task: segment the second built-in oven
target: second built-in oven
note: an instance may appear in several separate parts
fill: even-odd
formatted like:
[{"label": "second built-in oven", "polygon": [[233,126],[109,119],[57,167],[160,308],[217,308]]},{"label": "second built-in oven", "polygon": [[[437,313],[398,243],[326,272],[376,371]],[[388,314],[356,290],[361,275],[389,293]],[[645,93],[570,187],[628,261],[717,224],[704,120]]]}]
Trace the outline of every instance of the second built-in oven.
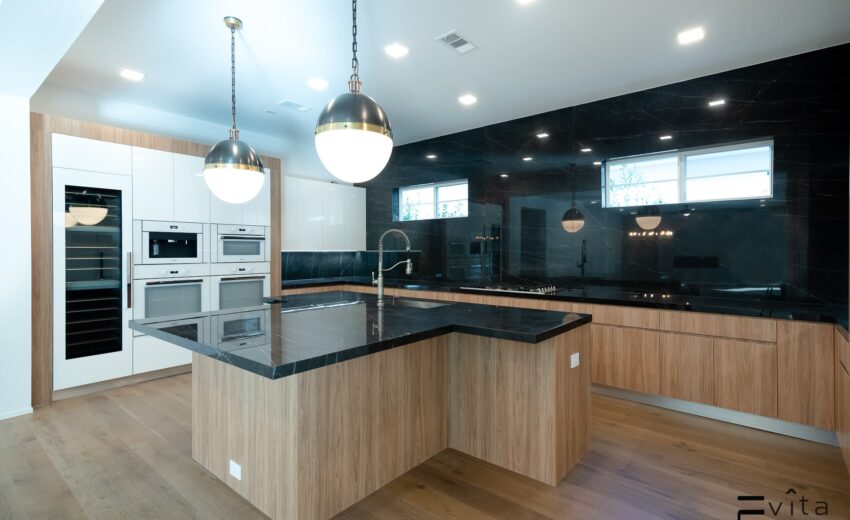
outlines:
[{"label": "second built-in oven", "polygon": [[221,263],[238,262],[268,262],[267,251],[267,228],[263,226],[237,226],[220,224],[215,227],[217,239],[217,243],[214,249],[214,257],[213,262]]},{"label": "second built-in oven", "polygon": [[270,275],[266,273],[258,274],[243,274],[212,276],[212,304],[213,310],[235,309],[262,305],[264,301],[270,294]]}]

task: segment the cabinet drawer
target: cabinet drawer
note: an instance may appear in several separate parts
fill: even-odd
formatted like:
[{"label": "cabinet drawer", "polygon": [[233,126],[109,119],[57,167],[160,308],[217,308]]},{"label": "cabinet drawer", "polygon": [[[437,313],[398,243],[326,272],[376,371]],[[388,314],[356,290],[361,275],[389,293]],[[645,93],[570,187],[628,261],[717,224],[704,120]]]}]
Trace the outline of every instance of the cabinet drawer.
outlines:
[{"label": "cabinet drawer", "polygon": [[672,333],[660,333],[660,394],[670,397],[712,405],[714,404],[714,386],[715,380],[714,365],[713,340],[709,337]]},{"label": "cabinet drawer", "polygon": [[651,394],[659,394],[659,333],[652,331],[595,324],[591,324],[591,336],[592,350],[591,354],[592,374],[592,382],[604,385]]},{"label": "cabinet drawer", "polygon": [[721,339],[714,339],[715,400],[717,406],[770,417],[777,418],[777,346],[771,344]]},{"label": "cabinet drawer", "polygon": [[667,331],[749,340],[771,342],[775,342],[777,337],[775,320],[759,318],[752,318],[702,313],[670,311],[660,311],[660,329]]},{"label": "cabinet drawer", "polygon": [[658,330],[659,326],[659,311],[621,306],[615,306],[584,304],[574,305],[573,312],[592,314],[594,323],[619,326]]}]

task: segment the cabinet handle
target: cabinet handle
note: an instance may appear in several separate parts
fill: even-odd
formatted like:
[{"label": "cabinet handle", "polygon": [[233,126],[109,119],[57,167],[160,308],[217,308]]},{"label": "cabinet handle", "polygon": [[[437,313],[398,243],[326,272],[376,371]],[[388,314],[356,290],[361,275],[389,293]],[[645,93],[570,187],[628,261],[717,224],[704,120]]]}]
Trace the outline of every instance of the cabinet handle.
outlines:
[{"label": "cabinet handle", "polygon": [[128,309],[132,308],[132,289],[133,269],[133,265],[132,252],[127,252],[127,307]]}]

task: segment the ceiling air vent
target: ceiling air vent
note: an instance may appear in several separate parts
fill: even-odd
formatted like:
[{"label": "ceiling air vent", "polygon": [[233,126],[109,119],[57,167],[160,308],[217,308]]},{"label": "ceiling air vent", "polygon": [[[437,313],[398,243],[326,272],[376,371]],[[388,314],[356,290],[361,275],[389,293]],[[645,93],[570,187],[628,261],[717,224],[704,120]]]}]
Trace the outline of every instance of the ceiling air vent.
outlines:
[{"label": "ceiling air vent", "polygon": [[473,44],[461,36],[454,30],[437,37],[437,39],[442,41],[460,54],[464,54],[478,48]]},{"label": "ceiling air vent", "polygon": [[305,112],[311,110],[311,107],[304,105],[291,101],[283,101],[278,104],[283,108],[284,108],[301,112]]}]

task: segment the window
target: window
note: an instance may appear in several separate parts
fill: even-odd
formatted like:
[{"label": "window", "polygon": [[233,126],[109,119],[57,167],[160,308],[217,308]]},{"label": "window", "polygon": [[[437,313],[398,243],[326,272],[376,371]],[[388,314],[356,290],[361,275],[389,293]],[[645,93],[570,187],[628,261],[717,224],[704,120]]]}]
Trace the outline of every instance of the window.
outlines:
[{"label": "window", "polygon": [[399,189],[399,221],[423,220],[441,218],[468,217],[468,180],[444,183],[439,183],[405,187]]},{"label": "window", "polygon": [[606,162],[603,178],[606,207],[619,207],[746,199],[763,199],[772,197],[772,140],[740,144],[610,160]]}]

